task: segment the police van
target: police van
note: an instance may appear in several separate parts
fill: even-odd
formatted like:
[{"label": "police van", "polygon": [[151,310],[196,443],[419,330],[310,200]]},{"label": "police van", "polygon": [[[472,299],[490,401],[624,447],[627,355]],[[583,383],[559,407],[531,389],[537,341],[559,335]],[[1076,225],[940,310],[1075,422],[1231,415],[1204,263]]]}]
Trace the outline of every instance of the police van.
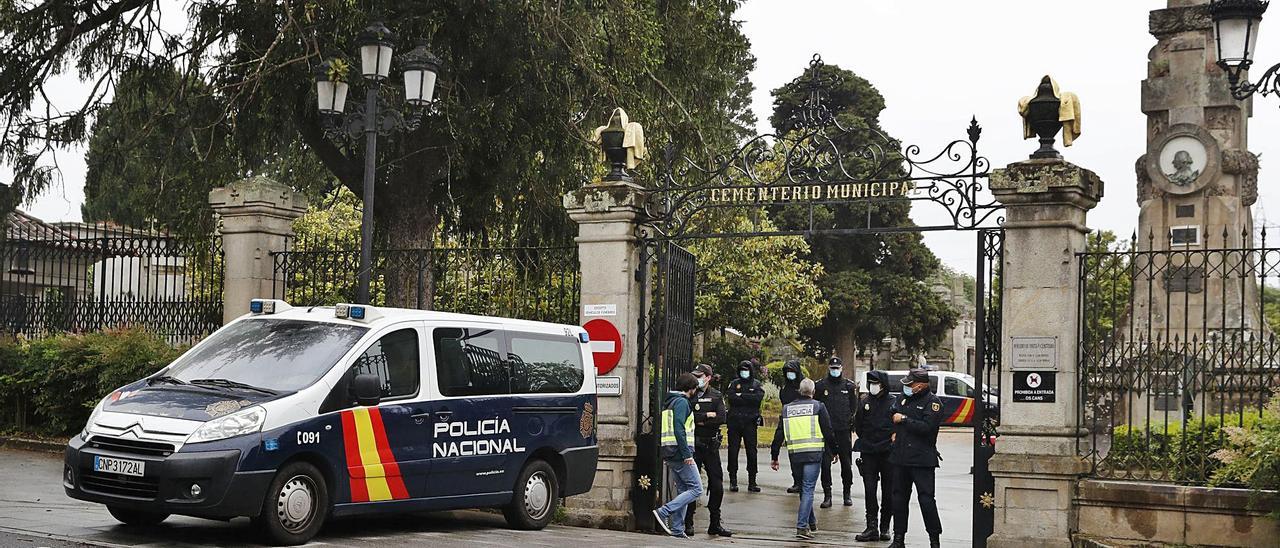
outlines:
[{"label": "police van", "polygon": [[595,373],[586,332],[578,326],[434,312],[353,305],[293,307],[280,300],[253,300],[250,313],[224,326],[155,374],[115,390],[96,405],[83,431],[69,442],[65,452],[64,487],[70,497],[104,504],[124,524],[156,524],[172,514],[218,519],[248,516],[274,544],[302,544],[315,536],[329,516],[500,506],[512,528],[541,529],[553,518],[561,497],[585,493],[593,483],[597,458]]},{"label": "police van", "polygon": [[[974,408],[976,400],[975,378],[970,375],[958,372],[929,370],[930,391],[941,399],[943,406],[943,416],[942,425],[961,426],[972,426],[975,415]],[[985,397],[987,416],[999,417],[998,395],[987,389]],[[901,381],[910,371],[900,370],[898,371],[885,371],[889,378],[889,389],[893,391],[901,391]],[[865,394],[867,371],[861,371],[858,385]]]}]

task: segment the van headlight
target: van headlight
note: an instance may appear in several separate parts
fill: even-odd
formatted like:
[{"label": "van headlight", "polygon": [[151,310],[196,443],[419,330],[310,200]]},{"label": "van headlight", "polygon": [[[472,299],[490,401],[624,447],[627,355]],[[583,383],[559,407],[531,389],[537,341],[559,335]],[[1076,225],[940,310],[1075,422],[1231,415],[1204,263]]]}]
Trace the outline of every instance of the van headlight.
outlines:
[{"label": "van headlight", "polygon": [[200,427],[188,438],[187,443],[193,443],[215,441],[252,433],[260,431],[265,421],[266,415],[265,409],[260,406],[254,406],[225,416],[208,421]]},{"label": "van headlight", "polygon": [[103,398],[94,408],[84,427],[79,435],[81,441],[87,441],[92,429],[96,422],[96,420],[101,413],[108,398]]}]

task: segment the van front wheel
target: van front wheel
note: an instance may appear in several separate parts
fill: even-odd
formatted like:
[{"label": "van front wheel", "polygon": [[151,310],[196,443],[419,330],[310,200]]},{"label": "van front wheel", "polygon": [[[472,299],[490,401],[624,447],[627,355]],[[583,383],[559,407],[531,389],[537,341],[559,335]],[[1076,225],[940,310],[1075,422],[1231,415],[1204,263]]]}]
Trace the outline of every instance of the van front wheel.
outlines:
[{"label": "van front wheel", "polygon": [[329,497],[324,477],[316,467],[307,462],[291,462],[279,470],[271,483],[264,500],[261,513],[253,520],[269,543],[277,545],[297,545],[306,543],[319,532],[329,512]]},{"label": "van front wheel", "polygon": [[531,460],[523,469],[515,485],[512,501],[503,511],[509,526],[517,529],[534,530],[542,529],[548,525],[554,516],[559,502],[559,489],[558,480],[553,469],[547,462],[540,460]]}]

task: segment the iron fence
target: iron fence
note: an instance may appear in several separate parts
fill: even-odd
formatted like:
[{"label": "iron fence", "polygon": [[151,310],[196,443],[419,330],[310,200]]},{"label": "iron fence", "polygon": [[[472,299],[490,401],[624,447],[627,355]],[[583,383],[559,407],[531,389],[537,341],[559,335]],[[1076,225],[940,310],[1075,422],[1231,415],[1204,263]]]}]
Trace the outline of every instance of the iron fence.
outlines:
[{"label": "iron fence", "polygon": [[194,343],[222,325],[223,303],[222,299],[223,267],[220,240],[217,236],[195,241],[177,238],[161,232],[123,227],[109,224],[46,223],[19,211],[4,218],[0,247],[0,333],[38,338],[64,332],[80,332],[139,325],[161,336],[174,345]]},{"label": "iron fence", "polygon": [[[579,323],[580,270],[576,246],[548,246],[541,247],[481,248],[375,249],[371,282],[371,304],[575,324]],[[337,249],[325,244],[306,244],[287,251],[273,252],[275,282],[272,296],[296,304],[330,304],[355,301],[359,250]]]},{"label": "iron fence", "polygon": [[1230,427],[1248,427],[1262,415],[1264,407],[1280,384],[1280,344],[1266,318],[1280,312],[1274,286],[1280,273],[1280,249],[1254,248],[1137,251],[1133,241],[1126,248],[1080,254],[1079,416],[1088,433],[1079,443],[1079,453],[1088,459],[1096,477],[1196,484],[1205,484],[1222,464],[1213,454],[1228,445]]}]

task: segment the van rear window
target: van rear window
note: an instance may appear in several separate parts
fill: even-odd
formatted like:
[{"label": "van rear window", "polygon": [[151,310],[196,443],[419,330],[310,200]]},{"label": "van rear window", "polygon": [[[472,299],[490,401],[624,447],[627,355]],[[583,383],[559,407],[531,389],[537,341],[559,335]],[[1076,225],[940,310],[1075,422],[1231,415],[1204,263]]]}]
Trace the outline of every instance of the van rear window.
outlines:
[{"label": "van rear window", "polygon": [[513,393],[575,393],[581,388],[584,380],[583,363],[580,344],[576,339],[570,340],[560,337],[509,332],[511,378]]}]

